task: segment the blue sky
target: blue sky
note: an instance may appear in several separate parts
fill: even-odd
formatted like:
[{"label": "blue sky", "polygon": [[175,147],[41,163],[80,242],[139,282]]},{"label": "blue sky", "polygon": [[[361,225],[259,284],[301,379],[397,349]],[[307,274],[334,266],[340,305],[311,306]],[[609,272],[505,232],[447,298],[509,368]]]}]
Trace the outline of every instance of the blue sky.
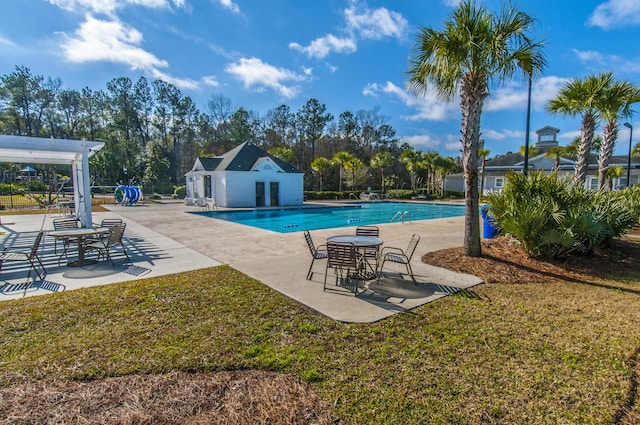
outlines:
[{"label": "blue sky", "polygon": [[[62,79],[64,89],[106,89],[106,82],[119,76],[157,78],[171,82],[194,100],[202,112],[214,93],[230,97],[234,108],[243,107],[261,115],[285,102],[294,111],[314,96],[337,118],[342,111],[379,108],[402,140],[418,148],[452,156],[459,155],[460,112],[457,99],[450,104],[443,103],[430,94],[418,99],[405,90],[408,57],[420,25],[440,29],[458,0],[305,0],[4,0],[0,17],[0,74],[12,73],[16,65],[29,67],[33,74]],[[617,78],[640,84],[640,3],[636,0],[520,0],[518,5],[537,20],[536,34],[546,42],[547,67],[542,77],[533,84],[531,132],[550,124],[560,129],[560,142],[567,145],[579,132],[579,120],[552,116],[545,111],[545,105],[568,79],[611,70]],[[526,83],[518,79],[503,86],[493,87],[483,113],[482,136],[492,155],[518,150],[525,140]],[[628,147],[629,131],[621,126],[616,154],[625,154]],[[640,136],[640,113],[630,119]],[[502,2],[487,0],[485,4],[498,10]]]}]

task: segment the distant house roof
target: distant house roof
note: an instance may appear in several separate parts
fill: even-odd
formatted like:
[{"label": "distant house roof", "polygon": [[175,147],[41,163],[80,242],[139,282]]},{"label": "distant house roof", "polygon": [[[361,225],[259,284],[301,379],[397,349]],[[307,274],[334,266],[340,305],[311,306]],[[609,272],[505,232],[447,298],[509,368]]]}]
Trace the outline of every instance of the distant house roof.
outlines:
[{"label": "distant house roof", "polygon": [[195,165],[199,162],[205,171],[251,171],[254,167],[268,158],[281,168],[283,172],[288,173],[305,173],[304,172],[259,148],[250,142],[245,142],[224,154],[214,157],[199,157]]},{"label": "distant house roof", "polygon": [[[485,161],[485,169],[489,170],[494,169],[505,169],[509,168],[522,169],[524,161],[524,156],[519,153],[510,153],[490,160]],[[628,157],[624,155],[618,155],[610,157],[609,164],[612,165],[617,165],[626,167]],[[575,165],[576,157],[574,156],[563,156],[561,159],[561,164],[565,167],[569,166],[573,167]],[[590,153],[588,161],[588,168],[598,168],[598,156]],[[533,161],[537,158],[542,158],[550,148],[548,147],[541,147],[537,148],[537,155],[529,160]],[[637,158],[632,158],[632,168],[636,168],[640,164]]]},{"label": "distant house roof", "polygon": [[553,133],[559,133],[560,131],[560,129],[550,126],[546,126],[542,128],[537,130],[536,133],[536,134],[540,134],[542,133],[546,134]]}]

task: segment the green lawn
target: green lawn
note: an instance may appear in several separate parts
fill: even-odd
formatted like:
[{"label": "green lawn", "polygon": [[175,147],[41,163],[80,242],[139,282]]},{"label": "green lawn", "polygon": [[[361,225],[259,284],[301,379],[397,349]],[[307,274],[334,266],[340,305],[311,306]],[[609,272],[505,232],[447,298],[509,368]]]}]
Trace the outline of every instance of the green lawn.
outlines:
[{"label": "green lawn", "polygon": [[0,385],[6,386],[29,379],[94,379],[138,373],[264,369],[297,375],[311,383],[312,388],[332,407],[341,424],[508,423],[611,423],[618,420],[633,394],[636,377],[630,367],[640,345],[640,282],[601,282],[597,285],[571,283],[526,285],[484,285],[373,324],[344,324],[325,318],[227,266],[198,271],[0,303]]}]

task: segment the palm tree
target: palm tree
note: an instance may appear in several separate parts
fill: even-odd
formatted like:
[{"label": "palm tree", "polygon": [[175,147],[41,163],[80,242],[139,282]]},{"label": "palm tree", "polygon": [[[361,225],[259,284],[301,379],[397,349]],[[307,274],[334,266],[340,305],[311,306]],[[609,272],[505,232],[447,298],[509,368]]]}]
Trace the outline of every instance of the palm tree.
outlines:
[{"label": "palm tree", "polygon": [[461,171],[460,167],[453,158],[449,157],[444,157],[440,156],[436,161],[436,175],[438,175],[440,180],[439,185],[440,195],[444,197],[444,191],[446,176],[453,173],[459,172]]},{"label": "palm tree", "polygon": [[640,143],[639,143],[635,145],[631,153],[632,157],[640,157]]},{"label": "palm tree", "polygon": [[311,167],[314,171],[319,173],[320,179],[320,191],[323,191],[324,173],[330,169],[334,164],[328,159],[324,157],[318,157],[311,163]]},{"label": "palm tree", "polygon": [[586,180],[589,155],[597,123],[597,109],[603,92],[609,85],[612,79],[612,72],[589,76],[584,80],[576,78],[565,84],[555,98],[549,101],[547,108],[549,112],[566,116],[582,116],[581,131],[581,141],[577,157],[574,180],[576,184],[584,185]]},{"label": "palm tree", "polygon": [[598,189],[604,188],[607,167],[615,146],[619,128],[619,121],[631,117],[632,113],[632,105],[640,100],[640,88],[627,81],[613,81],[603,92],[599,100],[598,107],[599,114],[605,122],[603,133],[602,143],[598,158]]},{"label": "palm tree", "polygon": [[351,171],[352,182],[351,187],[352,185],[352,191],[355,191],[355,180],[356,182],[355,173],[356,171],[364,166],[363,162],[359,159],[353,156],[350,159],[343,164],[345,170],[350,171]]},{"label": "palm tree", "polygon": [[413,149],[407,149],[402,152],[400,156],[400,161],[405,164],[405,166],[410,175],[411,186],[413,191],[417,194],[417,176],[418,170],[422,168],[423,164],[423,156],[422,152],[417,151]]},{"label": "palm tree", "polygon": [[431,193],[435,192],[436,181],[436,167],[438,162],[442,157],[439,153],[435,152],[427,152],[422,155],[422,167],[427,170],[427,179],[426,186],[430,194]]},{"label": "palm tree", "polygon": [[[614,165],[607,168],[605,172],[605,177],[608,181],[608,187],[609,191],[613,191],[613,179],[618,178],[624,175],[625,171],[622,167]],[[602,189],[601,186],[600,189]]]},{"label": "palm tree", "polygon": [[[538,150],[533,146],[529,145],[528,148],[527,157],[530,158],[534,157],[538,154]],[[525,155],[525,145],[521,145],[519,150],[519,154],[524,157]],[[525,175],[527,175],[528,169],[527,172],[524,172]]]},{"label": "palm tree", "polygon": [[484,180],[485,182],[484,176],[486,163],[486,159],[490,153],[490,150],[485,148],[481,148],[479,149],[478,150],[478,155],[481,159],[481,178],[480,176],[481,181],[480,186],[481,184],[480,191],[480,196],[482,196],[484,192]]},{"label": "palm tree", "polygon": [[371,160],[369,165],[373,168],[380,168],[381,172],[381,178],[382,182],[381,186],[383,195],[385,192],[385,169],[393,163],[394,158],[391,153],[384,151],[386,152],[378,152]]},{"label": "palm tree", "polygon": [[339,191],[342,192],[342,185],[343,171],[345,170],[345,166],[353,157],[351,154],[345,151],[340,151],[335,154],[331,161],[332,163],[340,166],[339,185]]},{"label": "palm tree", "polygon": [[534,23],[530,16],[514,7],[505,6],[500,13],[494,13],[470,0],[464,0],[452,12],[442,31],[437,31],[432,28],[420,28],[417,44],[412,51],[409,72],[409,86],[415,93],[424,94],[429,87],[434,87],[440,98],[449,101],[459,92],[461,97],[461,108],[462,118],[461,127],[466,198],[464,253],[469,256],[481,256],[478,196],[478,155],[481,117],[484,101],[490,95],[489,86],[491,82],[501,83],[511,79],[520,70],[525,77],[532,78],[541,72],[546,63],[542,50],[543,43],[532,39],[528,34]]},{"label": "palm tree", "polygon": [[567,155],[567,150],[565,147],[559,146],[555,146],[551,148],[546,152],[545,153],[545,157],[549,158],[554,159],[555,162],[554,171],[558,171],[560,165],[560,161],[563,156]]}]

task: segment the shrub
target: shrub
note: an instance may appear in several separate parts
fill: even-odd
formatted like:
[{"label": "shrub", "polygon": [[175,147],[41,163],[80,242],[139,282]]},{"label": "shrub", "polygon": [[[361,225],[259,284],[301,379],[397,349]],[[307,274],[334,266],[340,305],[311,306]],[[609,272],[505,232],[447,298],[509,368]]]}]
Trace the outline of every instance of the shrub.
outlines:
[{"label": "shrub", "polygon": [[415,196],[415,192],[413,190],[401,189],[392,189],[387,191],[388,196],[392,198],[399,199],[410,199]]},{"label": "shrub", "polygon": [[[305,191],[304,194],[305,200],[345,200],[349,199],[351,193],[355,193],[350,191],[341,191],[343,192],[335,191]],[[359,192],[355,194],[359,197]]]},{"label": "shrub", "polygon": [[504,233],[512,236],[519,241],[531,256],[560,258],[574,252],[588,254],[593,252],[613,237],[618,237],[638,222],[638,212],[631,207],[633,195],[621,192],[593,192],[581,186],[572,186],[569,180],[560,178],[556,173],[547,176],[541,172],[534,172],[528,177],[512,171],[507,173],[507,183],[502,193],[492,192],[485,196],[493,211],[494,220]]},{"label": "shrub", "polygon": [[184,199],[186,196],[186,185],[182,185],[180,186],[174,186],[173,197],[177,199]]},{"label": "shrub", "polygon": [[28,185],[30,190],[34,192],[44,192],[48,190],[48,185],[43,182],[44,181],[38,180],[31,180],[27,183]]},{"label": "shrub", "polygon": [[19,194],[23,194],[25,191],[24,187],[18,186],[17,184],[11,183],[1,183],[0,186],[0,194],[3,195]]}]

